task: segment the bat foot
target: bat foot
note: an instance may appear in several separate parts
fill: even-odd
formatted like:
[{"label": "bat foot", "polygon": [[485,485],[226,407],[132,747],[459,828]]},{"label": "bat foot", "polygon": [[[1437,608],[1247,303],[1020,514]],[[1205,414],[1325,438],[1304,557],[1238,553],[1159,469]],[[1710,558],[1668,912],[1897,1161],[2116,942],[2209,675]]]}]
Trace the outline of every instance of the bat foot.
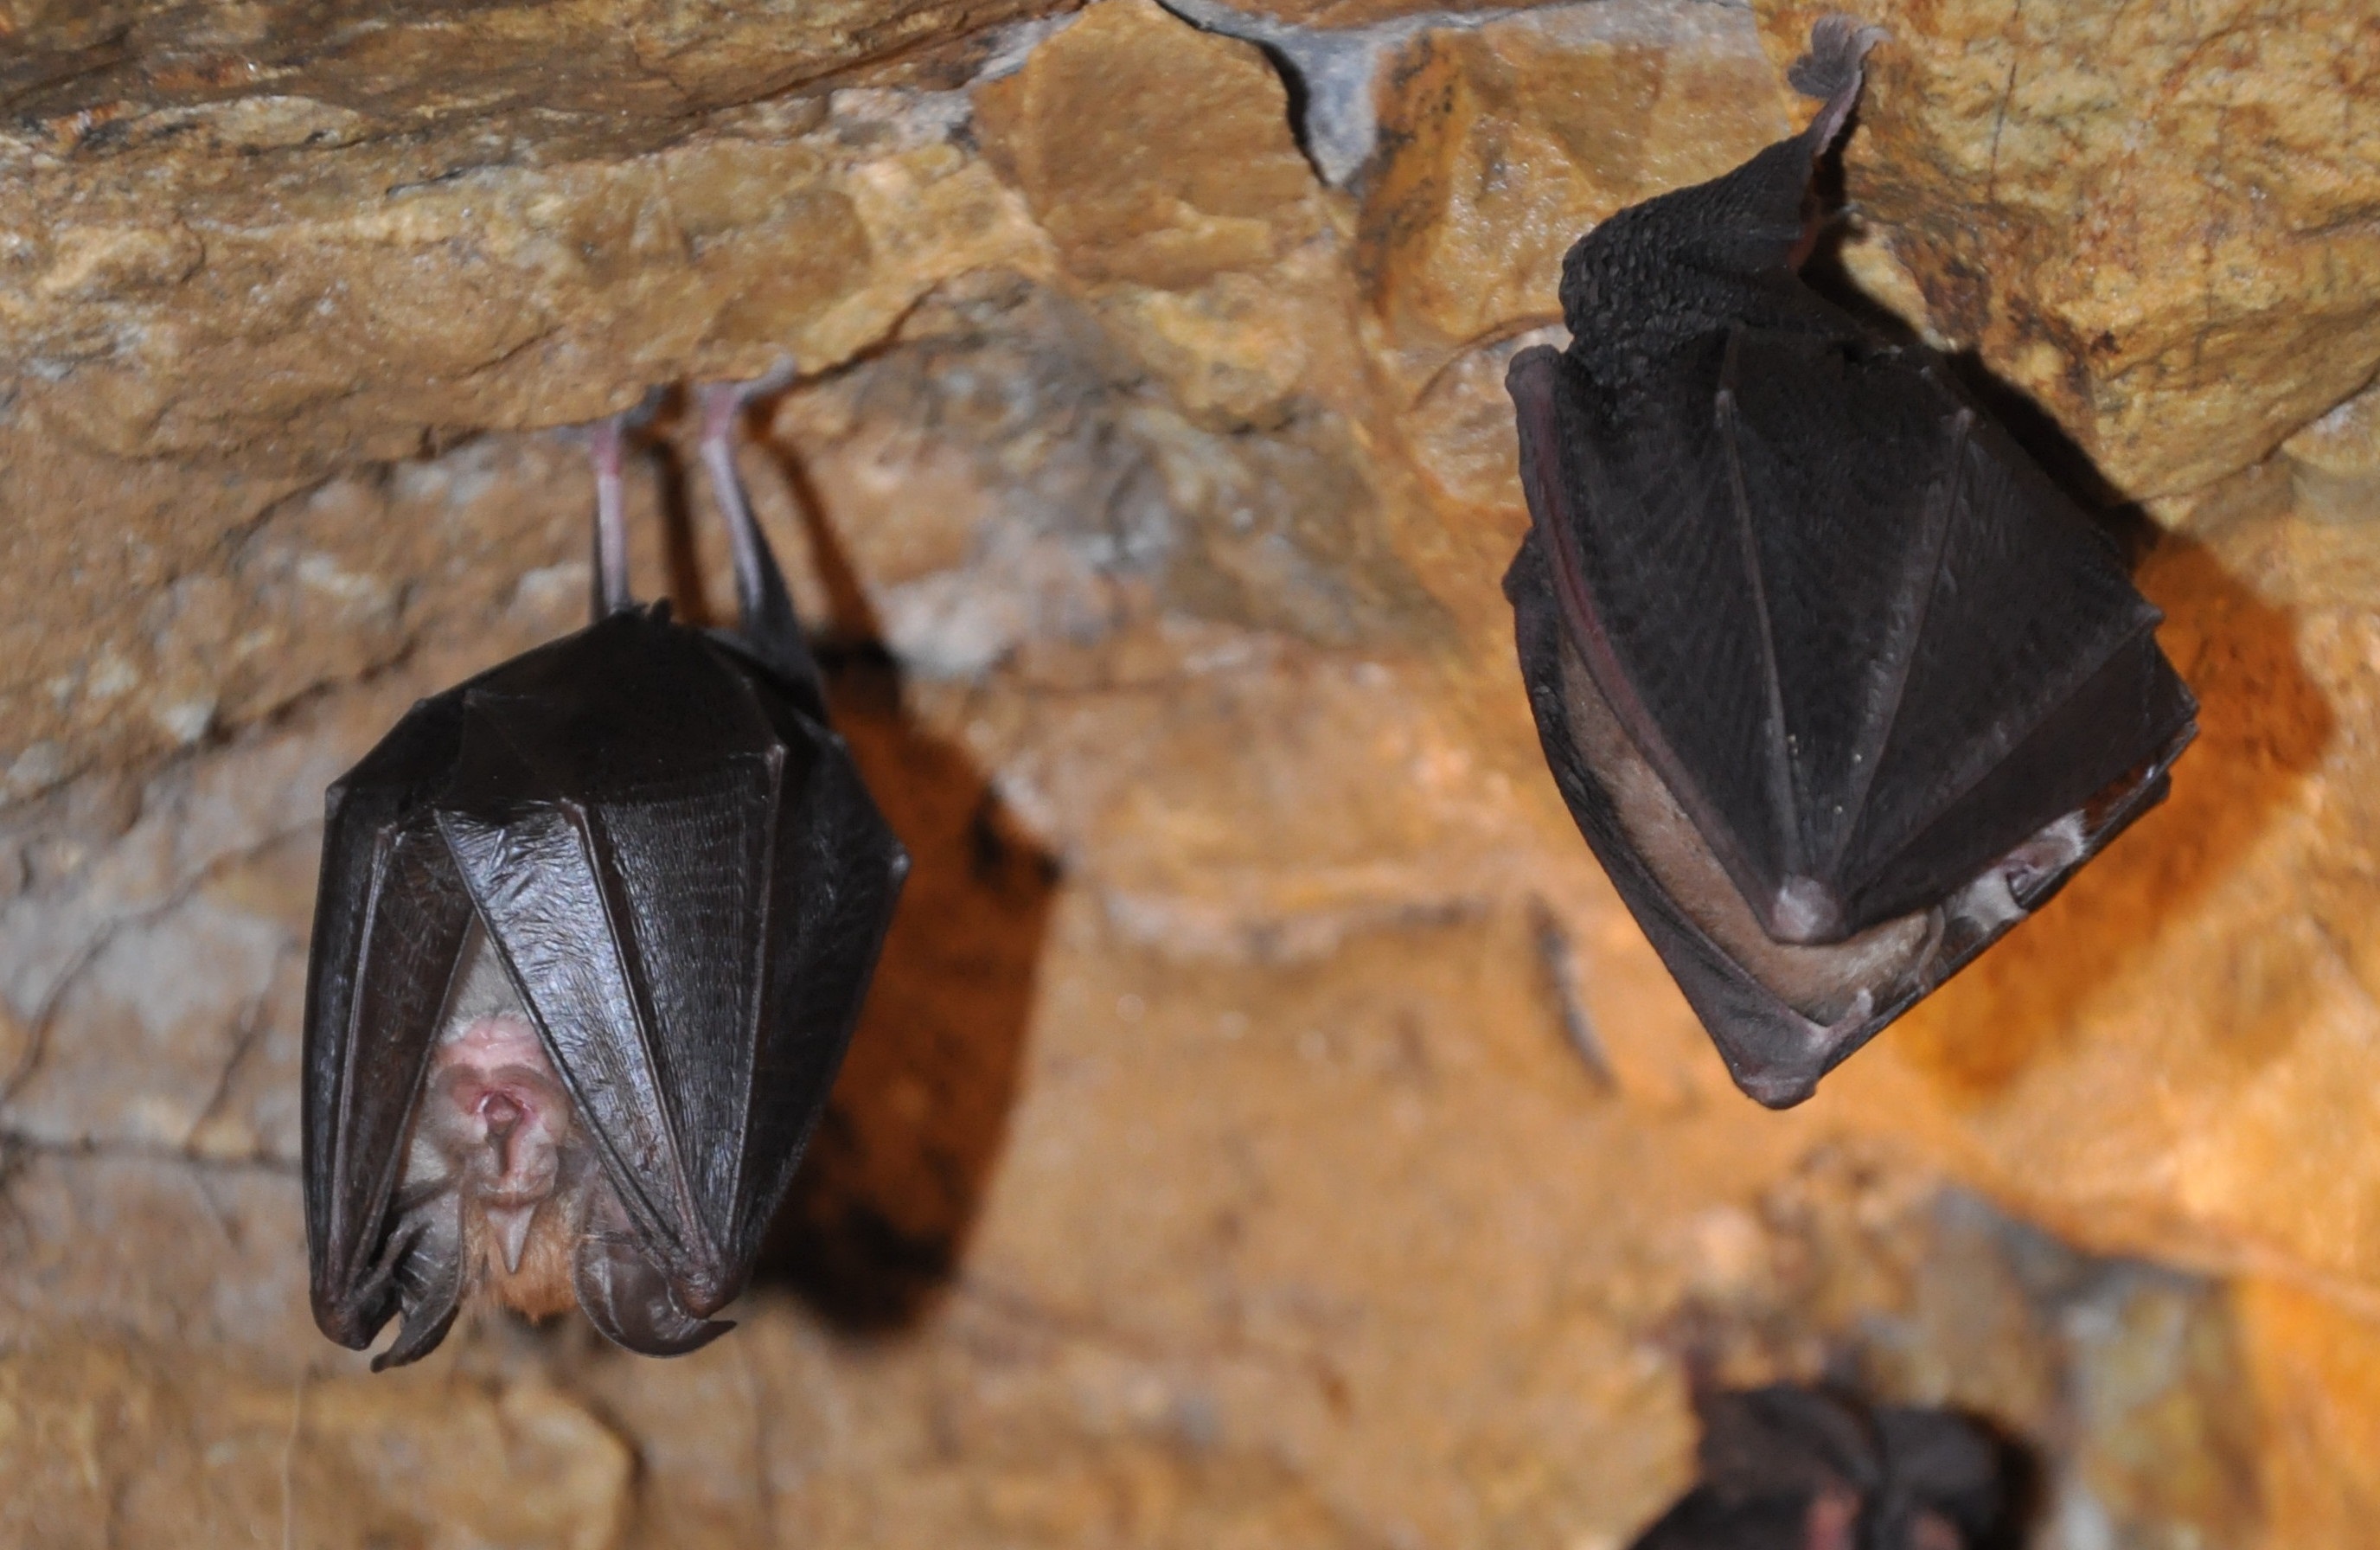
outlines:
[{"label": "bat foot", "polygon": [[734,553],[741,636],[747,649],[801,690],[823,714],[823,700],[817,665],[804,639],[780,569],[755,518],[734,457],[733,434],[745,405],[789,384],[798,373],[795,361],[787,356],[763,375],[742,382],[702,384],[695,390],[702,421],[698,452],[729,529]]},{"label": "bat foot", "polygon": [[748,403],[789,386],[798,375],[798,363],[790,356],[783,358],[766,372],[745,381],[705,384],[696,389],[702,417],[702,443],[724,443],[732,433],[736,417]]},{"label": "bat foot", "polygon": [[1801,94],[1823,100],[1824,105],[1805,134],[1814,157],[1829,147],[1840,135],[1859,98],[1864,81],[1864,60],[1868,52],[1889,35],[1882,27],[1861,24],[1857,18],[1838,12],[1822,17],[1813,25],[1808,50],[1789,67],[1788,82]]}]

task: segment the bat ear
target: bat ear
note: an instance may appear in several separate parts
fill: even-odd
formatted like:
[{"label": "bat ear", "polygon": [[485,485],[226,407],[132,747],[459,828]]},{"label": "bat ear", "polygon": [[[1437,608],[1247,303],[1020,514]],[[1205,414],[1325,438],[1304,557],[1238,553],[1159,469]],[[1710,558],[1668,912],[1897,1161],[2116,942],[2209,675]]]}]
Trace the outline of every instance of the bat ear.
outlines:
[{"label": "bat ear", "polygon": [[632,1236],[593,1231],[582,1239],[576,1256],[574,1285],[581,1310],[605,1336],[626,1349],[651,1356],[675,1356],[699,1349],[733,1327],[732,1322],[694,1318],[679,1305],[662,1275],[638,1250]]}]

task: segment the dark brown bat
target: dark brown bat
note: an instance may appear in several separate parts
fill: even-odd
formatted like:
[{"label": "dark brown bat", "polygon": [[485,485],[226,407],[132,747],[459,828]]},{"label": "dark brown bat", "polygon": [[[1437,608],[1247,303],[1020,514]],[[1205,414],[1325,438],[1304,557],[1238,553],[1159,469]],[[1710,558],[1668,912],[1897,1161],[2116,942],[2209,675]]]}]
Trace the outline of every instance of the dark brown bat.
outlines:
[{"label": "dark brown bat", "polygon": [[326,1336],[361,1349],[396,1315],[403,1327],[374,1368],[416,1361],[441,1342],[467,1296],[544,1316],[577,1303],[613,1341],[650,1355],[693,1350],[730,1326],[710,1317],[740,1292],[838,1068],[908,865],[827,718],[819,673],[733,466],[731,437],[747,389],[705,389],[702,455],[733,536],[741,620],[735,631],[693,629],[630,600],[621,506],[621,420],[597,427],[596,622],[419,704],[330,791],[305,1014],[303,1160],[313,1313]]},{"label": "dark brown bat", "polygon": [[1632,1550],[1978,1550],[2002,1531],[2010,1502],[1998,1441],[1980,1427],[1949,1411],[1893,1407],[1868,1408],[1827,1392],[1780,1385],[1702,1396],[1701,1482],[1635,1541]]},{"label": "dark brown bat", "polygon": [[1852,114],[1874,31],[1836,16],[1820,20],[1791,79],[1825,104],[1809,128],[1722,177],[1618,212],[1567,254],[1560,290],[1572,344],[1522,351],[1508,371],[1532,527],[1506,579],[1524,674],[1549,764],[1581,830],[1748,1094],[1783,1107],[2024,916],[2168,789],[2168,770],[2194,734],[2195,703],[2155,643],[2157,612],[2134,591],[2116,547],[1921,346],[1890,342],[1809,288],[1797,273],[1813,239],[1811,173]]}]

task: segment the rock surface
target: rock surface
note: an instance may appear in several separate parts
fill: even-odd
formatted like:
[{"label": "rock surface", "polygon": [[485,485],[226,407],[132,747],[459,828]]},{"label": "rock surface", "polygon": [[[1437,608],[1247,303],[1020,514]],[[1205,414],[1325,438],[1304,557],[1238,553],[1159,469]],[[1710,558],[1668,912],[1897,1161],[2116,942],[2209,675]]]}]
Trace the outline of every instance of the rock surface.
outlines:
[{"label": "rock surface", "polygon": [[[2370,135],[2353,136],[2369,40],[2321,50],[2325,13],[2270,25],[2123,19],[1899,9],[1847,173],[1871,220],[1843,266],[1884,305],[1982,354],[2173,527],[2143,572],[2206,714],[2172,799],[2010,939],[1787,1116],[1742,1101],[1576,837],[1536,749],[1497,580],[1524,527],[1502,363],[1555,322],[1553,275],[1575,232],[1632,200],[1721,170],[1796,122],[1773,63],[1806,12],[1633,0],[1502,14],[1347,0],[1251,8],[1305,53],[1203,32],[1152,3],[700,8],[596,0],[573,6],[33,7],[2,13],[0,366],[0,1542],[38,1544],[1554,1545],[1615,1550],[1687,1477],[1690,1382],[1826,1378],[1988,1414],[2038,1453],[2045,1546],[2360,1546],[2380,1492],[2380,1233],[2362,1098],[2378,1082],[2380,512],[2369,233]],[[297,1202],[296,1068],[322,787],[418,697],[576,624],[585,608],[587,475],[564,426],[671,380],[759,371],[785,352],[807,367],[746,456],[766,521],[830,647],[839,717],[918,867],[852,1058],[735,1335],[677,1363],[626,1359],[577,1323],[478,1322],[420,1371],[374,1379],[310,1329]],[[727,593],[680,415],[630,482],[637,575],[701,617]],[[1374,133],[1329,179],[1281,59],[1367,58]]]},{"label": "rock surface", "polygon": [[[2315,0],[2275,6],[2227,0],[2184,8],[1882,1],[1850,8],[1889,30],[1845,163],[1847,191],[1886,232],[1890,252],[1917,281],[1933,323],[2059,419],[2116,488],[2133,497],[2186,494],[2255,460],[2380,372],[2380,234],[2368,216],[2380,194],[2380,45],[2365,6]],[[1814,18],[1836,7],[1803,0],[1758,0],[1762,37],[1779,66],[1800,51]]]}]

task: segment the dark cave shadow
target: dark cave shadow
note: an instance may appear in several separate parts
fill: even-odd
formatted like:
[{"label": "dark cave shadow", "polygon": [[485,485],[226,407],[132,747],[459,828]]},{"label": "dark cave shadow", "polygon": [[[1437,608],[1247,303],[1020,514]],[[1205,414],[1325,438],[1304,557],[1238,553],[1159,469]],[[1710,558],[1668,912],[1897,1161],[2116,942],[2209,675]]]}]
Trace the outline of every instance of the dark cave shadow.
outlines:
[{"label": "dark cave shadow", "polygon": [[[1935,993],[1895,1031],[1904,1049],[1975,1096],[2003,1088],[2055,1040],[2070,1035],[2072,1009],[2166,934],[2244,855],[2317,765],[2338,727],[2327,701],[2298,656],[2294,615],[2256,594],[2199,538],[2165,530],[2117,488],[2039,402],[1992,372],[1971,349],[1947,358],[1959,386],[1988,412],[2130,559],[2139,589],[2166,614],[2157,640],[2200,702],[2199,737],[2174,767],[2171,795],[2080,871],[2042,908]],[[1840,260],[1845,231],[1839,222],[1823,236],[1803,275],[1813,287],[1898,343],[1916,342],[1907,324],[1856,287]]]},{"label": "dark cave shadow", "polygon": [[[912,868],[846,1058],[785,1199],[769,1227],[750,1286],[796,1295],[845,1334],[892,1335],[919,1324],[955,1273],[1005,1140],[1058,873],[1054,859],[1016,823],[966,752],[906,714],[901,676],[872,606],[799,459],[761,433],[753,435],[791,493],[813,573],[828,597],[826,618],[805,621],[826,680],[831,713],[874,798],[910,854]],[[660,430],[644,440],[656,463],[668,592],[686,623],[714,627],[725,617],[706,601],[692,470],[673,434],[686,432],[686,395],[673,393],[660,405]]]},{"label": "dark cave shadow", "polygon": [[2023,1550],[2034,1543],[2047,1523],[2050,1507],[2050,1474],[2045,1457],[2034,1445],[1986,1414],[1960,1405],[1949,1409],[1987,1438],[1994,1453],[2003,1493],[2002,1511],[1989,1532],[1973,1542],[1968,1550]]},{"label": "dark cave shadow", "polygon": [[[1914,1500],[1958,1521],[1963,1550],[2024,1550],[2046,1523],[2050,1503],[2049,1472],[2041,1452],[1992,1417],[1965,1406],[1903,1406],[1885,1402],[1858,1385],[1830,1376],[1808,1385],[1787,1382],[1742,1387],[1720,1381],[1709,1367],[1696,1368],[1689,1361],[1689,1387],[1702,1434],[1697,1446],[1697,1480],[1632,1545],[1657,1550],[1721,1550],[1777,1543],[1778,1518],[1796,1519],[1815,1506],[1815,1476],[1859,1479],[1862,1471],[1839,1451],[1848,1439],[1819,1425],[1780,1427],[1781,1415],[1756,1431],[1719,1420],[1730,1404],[1767,1396],[1825,1397],[1868,1419],[1861,1426],[1871,1447],[1882,1447],[1877,1425],[1888,1412],[1925,1412],[1952,1418],[1971,1428],[1990,1455],[1992,1474],[1968,1474],[1958,1465],[1957,1485],[1941,1477],[1942,1468],[1961,1456],[1925,1448],[1901,1461],[1932,1476],[1924,1486],[1903,1474],[1901,1489],[1917,1486]],[[1894,1545],[1910,1543],[1895,1534]]]},{"label": "dark cave shadow", "polygon": [[883,1335],[916,1326],[955,1273],[1005,1141],[1058,875],[1055,860],[1019,825],[965,752],[905,714],[901,677],[842,545],[825,523],[817,493],[791,455],[762,438],[796,499],[815,570],[831,600],[829,628],[815,637],[836,727],[848,741],[868,787],[910,853],[913,866],[846,1060],[787,1196],[766,1237],[753,1286],[793,1291],[845,1333]]}]

